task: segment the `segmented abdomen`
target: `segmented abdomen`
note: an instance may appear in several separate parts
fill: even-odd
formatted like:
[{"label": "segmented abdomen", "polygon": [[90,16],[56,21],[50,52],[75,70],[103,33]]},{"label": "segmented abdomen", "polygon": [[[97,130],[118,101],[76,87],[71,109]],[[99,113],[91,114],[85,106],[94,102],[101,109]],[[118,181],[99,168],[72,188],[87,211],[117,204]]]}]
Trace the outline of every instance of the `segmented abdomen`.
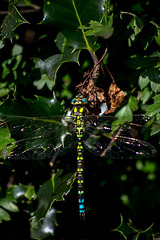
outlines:
[{"label": "segmented abdomen", "polygon": [[85,220],[85,209],[84,190],[84,167],[83,148],[83,143],[84,127],[83,116],[85,113],[83,106],[78,108],[76,106],[73,110],[73,115],[72,113],[73,118],[73,122],[76,130],[77,144],[77,176],[78,194],[79,213],[79,215],[81,220]]},{"label": "segmented abdomen", "polygon": [[83,145],[81,140],[78,140],[77,149],[77,171],[78,177],[77,175],[78,191],[78,195],[79,211],[79,215],[82,220],[86,219],[85,218],[85,207],[84,202],[85,204],[84,195],[84,166],[83,149]]}]

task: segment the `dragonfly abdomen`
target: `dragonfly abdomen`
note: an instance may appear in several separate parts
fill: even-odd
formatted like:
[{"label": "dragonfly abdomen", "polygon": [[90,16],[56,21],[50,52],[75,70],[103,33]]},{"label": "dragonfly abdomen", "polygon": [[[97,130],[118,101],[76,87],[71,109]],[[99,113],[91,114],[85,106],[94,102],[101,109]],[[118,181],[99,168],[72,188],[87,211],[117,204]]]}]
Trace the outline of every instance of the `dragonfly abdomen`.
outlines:
[{"label": "dragonfly abdomen", "polygon": [[79,214],[81,220],[85,220],[85,208],[84,189],[84,166],[83,147],[83,143],[84,127],[84,123],[83,116],[87,115],[86,114],[86,110],[84,106],[86,103],[87,105],[87,99],[82,96],[83,95],[79,95],[74,99],[72,101],[72,105],[73,103],[74,107],[72,111],[72,114],[74,126],[76,130],[77,144],[77,176],[78,194]]},{"label": "dragonfly abdomen", "polygon": [[85,218],[85,206],[84,202],[85,204],[84,195],[84,166],[83,149],[83,145],[81,139],[82,141],[81,137],[79,141],[78,139],[77,148],[77,175],[78,173],[77,177],[78,191],[78,197],[79,211],[79,215],[82,220],[86,219]]}]

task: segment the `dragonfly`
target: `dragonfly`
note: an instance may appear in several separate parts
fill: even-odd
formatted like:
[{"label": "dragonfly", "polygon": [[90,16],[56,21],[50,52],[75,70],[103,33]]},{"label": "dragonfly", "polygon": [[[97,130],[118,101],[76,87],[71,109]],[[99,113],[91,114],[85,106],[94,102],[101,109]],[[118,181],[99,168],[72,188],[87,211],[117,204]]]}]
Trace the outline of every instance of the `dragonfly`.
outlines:
[{"label": "dragonfly", "polygon": [[36,160],[53,159],[55,156],[63,154],[70,150],[75,146],[77,146],[77,177],[78,199],[79,213],[80,219],[85,220],[85,208],[84,185],[84,147],[92,153],[98,156],[113,159],[137,159],[153,157],[156,153],[156,149],[149,143],[138,138],[138,135],[142,127],[149,119],[143,115],[135,115],[132,122],[123,121],[119,121],[119,118],[114,116],[105,116],[87,115],[87,99],[79,93],[72,101],[73,108],[70,116],[57,115],[52,117],[39,117],[5,116],[0,118],[0,158],[6,159],[31,160]]}]

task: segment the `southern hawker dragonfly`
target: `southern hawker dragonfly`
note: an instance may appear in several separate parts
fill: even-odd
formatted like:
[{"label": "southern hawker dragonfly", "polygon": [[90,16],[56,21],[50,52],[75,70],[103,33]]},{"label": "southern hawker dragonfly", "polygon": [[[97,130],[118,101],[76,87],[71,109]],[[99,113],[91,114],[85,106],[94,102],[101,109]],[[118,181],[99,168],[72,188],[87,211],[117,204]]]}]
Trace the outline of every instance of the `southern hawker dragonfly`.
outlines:
[{"label": "southern hawker dragonfly", "polygon": [[149,119],[143,115],[135,115],[132,122],[119,121],[119,118],[112,116],[104,116],[86,115],[87,111],[85,107],[88,100],[79,94],[72,100],[73,108],[70,116],[37,117],[21,117],[9,116],[1,117],[0,130],[0,158],[7,159],[32,160],[37,159],[42,160],[47,158],[52,159],[55,155],[62,154],[72,149],[76,144],[77,148],[77,173],[79,213],[81,219],[85,219],[84,180],[84,168],[83,145],[88,150],[101,157],[116,159],[135,159],[153,157],[156,153],[156,149],[149,143],[137,138],[142,127]]}]

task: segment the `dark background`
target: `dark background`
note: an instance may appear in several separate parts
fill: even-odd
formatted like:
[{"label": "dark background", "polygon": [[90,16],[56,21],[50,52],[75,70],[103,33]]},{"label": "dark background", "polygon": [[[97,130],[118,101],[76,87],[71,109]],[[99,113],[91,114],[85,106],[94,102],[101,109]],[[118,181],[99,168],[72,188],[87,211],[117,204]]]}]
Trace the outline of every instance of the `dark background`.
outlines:
[{"label": "dark background", "polygon": [[[48,237],[47,239],[113,239],[115,240],[124,239],[118,232],[110,231],[120,226],[120,214],[122,214],[125,222],[128,222],[128,218],[132,219],[134,225],[142,230],[146,229],[154,222],[153,231],[160,232],[160,194],[159,185],[160,181],[159,176],[159,154],[154,158],[137,161],[131,160],[113,160],[101,159],[85,150],[85,165],[86,219],[85,223],[78,220],[77,187],[75,182],[71,191],[66,197],[64,202],[55,202],[53,206],[58,210],[57,217],[57,221],[58,225],[55,231],[55,237]],[[149,55],[158,50],[158,46],[153,39],[154,34],[154,29],[149,25],[149,21],[159,22],[160,9],[156,0],[144,2],[135,1],[113,1],[114,11],[114,33],[112,37],[106,41],[100,39],[102,46],[97,53],[99,59],[102,55],[107,44],[109,51],[109,55],[107,66],[114,77],[118,86],[125,91],[130,91],[138,84],[137,81],[140,71],[126,67],[130,56],[134,54],[142,56]],[[23,46],[23,61],[27,62],[26,66],[27,76],[23,78],[21,70],[18,73],[18,80],[16,84],[18,95],[32,99],[36,95],[51,98],[53,93],[46,86],[40,90],[33,86],[33,81],[40,76],[40,71],[34,68],[34,57],[46,58],[58,52],[54,42],[58,29],[51,27],[38,24],[43,19],[43,1],[33,1],[41,8],[37,11],[33,12],[23,12],[23,16],[31,23],[20,25],[15,31],[19,36],[18,40],[14,39],[12,43],[7,38],[5,41],[5,47],[0,50],[0,64],[10,58],[13,46],[17,43]],[[48,180],[51,172],[48,161],[44,162],[36,162],[30,161],[26,162],[14,161],[10,166],[4,165],[0,165],[0,185],[4,194],[13,174],[13,184],[23,183],[24,184],[34,184],[36,192],[43,182]],[[92,69],[93,63],[91,58],[87,51],[82,50],[80,57],[80,66],[75,63],[64,63],[58,72],[56,84],[54,90],[59,101],[64,99],[66,107],[70,106],[71,97],[76,94],[75,87],[82,79],[84,70]],[[11,213],[11,221],[7,222],[4,221],[0,226],[0,240],[21,239],[30,239],[29,213],[35,210],[37,205],[37,199],[30,204],[20,198],[19,203],[19,213]],[[126,15],[121,21],[118,17],[119,11],[133,12],[138,15],[144,18],[148,25],[143,31],[135,43],[130,48],[128,45],[128,37],[130,33],[126,28],[130,20]],[[61,162],[62,168],[70,167],[74,171],[76,168],[75,160],[77,151],[73,150],[57,159]],[[73,95],[66,94],[63,98],[62,92],[64,85],[63,77],[67,74],[70,74],[71,82],[67,87],[67,92]],[[0,22],[2,23],[7,11],[7,2],[1,0],[0,7]],[[158,149],[158,142],[157,137],[148,140]],[[149,47],[145,50],[143,46],[144,39],[150,41]],[[153,238],[144,235],[140,235],[140,240]],[[89,66],[84,69],[82,64],[86,63]],[[12,100],[14,95],[12,91],[9,93]],[[134,96],[138,96],[138,90],[135,90]],[[137,112],[143,113],[141,106]],[[153,103],[153,99],[149,99],[149,104]],[[47,38],[40,38],[46,33]],[[12,169],[16,169],[15,173]],[[125,197],[126,201],[122,201]],[[2,64],[0,68],[2,71]]]}]

